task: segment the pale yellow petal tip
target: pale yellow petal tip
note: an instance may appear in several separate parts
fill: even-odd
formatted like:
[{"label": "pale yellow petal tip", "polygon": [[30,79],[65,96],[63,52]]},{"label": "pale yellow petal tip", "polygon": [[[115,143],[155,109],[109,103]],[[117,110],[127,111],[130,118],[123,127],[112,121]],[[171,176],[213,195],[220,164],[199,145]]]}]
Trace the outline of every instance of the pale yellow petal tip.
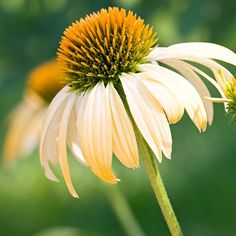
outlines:
[{"label": "pale yellow petal tip", "polygon": [[202,130],[202,132],[205,132],[207,127],[207,122],[206,124]]},{"label": "pale yellow petal tip", "polygon": [[208,120],[208,125],[211,126],[213,122],[213,120]]},{"label": "pale yellow petal tip", "polygon": [[78,192],[72,192],[71,195],[75,198],[79,199],[79,197],[77,193]]},{"label": "pale yellow petal tip", "polygon": [[68,183],[66,180],[66,184],[69,191],[71,195],[75,198],[79,198],[79,197],[75,189],[74,190],[74,185],[73,187],[72,183]]},{"label": "pale yellow petal tip", "polygon": [[141,168],[140,167],[140,166],[139,162],[135,165],[134,165],[133,169]]},{"label": "pale yellow petal tip", "polygon": [[204,119],[200,121],[199,118],[200,117],[194,117],[192,120],[195,125],[200,133],[205,132],[207,127],[207,122],[208,124],[207,118],[204,118]]},{"label": "pale yellow petal tip", "polygon": [[158,156],[160,157],[157,157],[158,162],[161,163],[162,163],[162,156]]},{"label": "pale yellow petal tip", "polygon": [[139,167],[139,160],[137,159],[138,160],[134,160],[131,162],[124,163],[122,164],[126,166],[125,167],[132,169],[135,169]]},{"label": "pale yellow petal tip", "polygon": [[180,121],[183,115],[184,114],[181,114],[177,117],[171,117],[173,118],[168,117],[168,120],[169,124],[175,124]]},{"label": "pale yellow petal tip", "polygon": [[135,165],[137,166],[130,167],[130,169],[135,170],[139,168],[141,166],[139,165]]},{"label": "pale yellow petal tip", "polygon": [[103,171],[95,169],[92,169],[91,167],[91,169],[94,173],[96,175],[105,182],[112,184],[116,184],[119,180],[120,181],[114,174],[111,170],[107,170]]},{"label": "pale yellow petal tip", "polygon": [[171,120],[170,118],[168,121],[170,125],[172,124],[176,124],[179,120],[180,119]]},{"label": "pale yellow petal tip", "polygon": [[201,127],[197,127],[199,132],[200,133],[202,133],[206,130]]},{"label": "pale yellow petal tip", "polygon": [[117,178],[110,178],[104,177],[106,178],[99,177],[105,182],[111,184],[116,184],[121,180]]},{"label": "pale yellow petal tip", "polygon": [[120,181],[120,179],[118,179],[113,173],[112,177],[110,174],[108,177],[108,175],[101,177],[103,181],[104,181],[111,184],[118,184],[116,183]]},{"label": "pale yellow petal tip", "polygon": [[47,171],[45,171],[45,175],[48,179],[52,181],[59,182],[58,178],[51,172]]},{"label": "pale yellow petal tip", "polygon": [[201,133],[206,131],[207,125],[207,120],[203,121],[199,128],[199,132]]}]

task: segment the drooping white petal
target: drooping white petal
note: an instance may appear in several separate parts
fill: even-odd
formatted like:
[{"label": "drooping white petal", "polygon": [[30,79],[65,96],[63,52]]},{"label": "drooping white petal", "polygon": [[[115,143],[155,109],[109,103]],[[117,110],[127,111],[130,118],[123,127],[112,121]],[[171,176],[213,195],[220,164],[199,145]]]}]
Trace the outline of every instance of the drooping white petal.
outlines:
[{"label": "drooping white petal", "polygon": [[198,127],[199,131],[203,130],[203,132],[206,128],[207,121],[207,117],[205,109],[202,101],[197,91],[184,77],[177,73],[168,69],[158,65],[148,64],[142,64],[137,67],[138,70],[143,71],[152,71],[151,75],[154,80],[164,84],[177,96],[184,106],[187,112],[194,123]]},{"label": "drooping white petal", "polygon": [[124,91],[126,95],[130,110],[135,121],[142,135],[158,159],[161,163],[162,157],[161,150],[168,159],[171,155],[172,141],[169,124],[168,123],[163,110],[158,102],[152,97],[150,93],[143,85],[138,77],[124,73],[120,77]]},{"label": "drooping white petal", "polygon": [[[183,60],[185,59],[191,61],[196,62],[205,66],[209,69],[214,73],[215,70],[219,70],[219,68],[222,72],[227,78],[232,77],[232,74],[225,68],[216,62],[210,59],[200,58],[192,58],[186,57],[188,58],[182,58]],[[213,85],[215,86],[215,87],[223,97],[224,94],[221,88],[217,82],[207,74],[201,70],[196,67],[191,65],[192,70],[206,79]],[[166,59],[162,61],[164,63],[169,60],[166,60]],[[217,76],[216,79],[217,81]]]},{"label": "drooping white petal", "polygon": [[183,115],[184,111],[184,107],[181,102],[178,98],[178,96],[176,96],[165,86],[163,84],[153,80],[152,78],[156,76],[156,73],[155,75],[151,75],[151,73],[138,73],[137,75],[140,79],[140,80],[144,85],[157,100],[160,103],[164,110],[168,118],[170,124],[171,123],[175,123],[181,119]]},{"label": "drooping white petal", "polygon": [[78,137],[77,120],[77,112],[79,107],[80,107],[82,100],[83,94],[81,94],[76,100],[75,105],[71,113],[67,135],[67,143],[72,153],[77,160],[84,165],[87,166],[87,164],[82,153],[80,146]]},{"label": "drooping white petal", "polygon": [[113,87],[112,83],[109,83],[106,88],[111,109],[112,125],[112,136],[113,146],[112,148],[114,153],[117,157],[125,166],[129,168],[133,168],[138,167],[139,163],[138,156],[138,152],[135,134],[130,120],[127,114],[121,99],[115,88]]},{"label": "drooping white petal", "polygon": [[173,45],[169,47],[171,50],[175,50],[180,51],[187,55],[192,55],[200,57],[209,58],[220,60],[231,64],[236,65],[236,54],[232,51],[227,48],[213,43],[195,42],[191,42],[189,43],[182,43]]},{"label": "drooping white petal", "polygon": [[67,136],[68,124],[70,117],[72,109],[74,105],[76,98],[76,94],[72,94],[68,97],[67,102],[62,115],[58,130],[58,140],[57,145],[59,161],[62,172],[67,186],[69,191],[73,197],[78,197],[78,196],[74,188],[71,180],[68,162],[67,157],[67,140],[66,142]]},{"label": "drooping white petal", "polygon": [[202,71],[195,67],[194,70],[205,78],[209,81],[214,85],[221,95],[223,98],[224,96],[224,94],[223,87],[220,86],[221,82],[221,76],[219,76],[219,73],[221,73],[225,80],[225,82],[228,81],[232,81],[233,76],[231,72],[221,65],[213,60],[209,59],[202,59],[196,58],[195,61],[196,62],[205,66],[210,69],[213,73],[217,82],[217,83]]},{"label": "drooping white petal", "polygon": [[93,89],[89,90],[84,94],[78,113],[77,121],[78,127],[78,133],[80,146],[84,157],[88,165],[95,174],[102,179],[107,182],[112,183],[117,183],[117,178],[113,173],[111,169],[112,161],[112,132],[111,113],[109,105],[109,101],[107,99],[105,87],[102,82],[96,85]]},{"label": "drooping white petal", "polygon": [[[183,57],[182,60],[187,60],[195,62],[201,64],[205,66],[212,71],[216,78],[217,82],[207,74],[193,65],[189,65],[193,71],[200,75],[206,79],[213,85],[215,86],[215,87],[221,95],[223,97],[225,97],[224,93],[220,85],[218,78],[219,78],[218,75],[217,76],[219,70],[221,71],[226,80],[231,80],[233,76],[228,70],[216,62],[210,59],[205,58],[189,57]],[[168,62],[170,59],[166,59],[162,60],[162,63],[168,64]],[[176,61],[179,59],[171,59],[172,60]],[[217,71],[217,75],[216,73]]]},{"label": "drooping white petal", "polygon": [[235,53],[228,49],[222,46],[216,44],[210,43],[195,42],[191,42],[189,43],[183,43],[172,45],[168,47],[158,47],[154,48],[146,58],[149,60],[160,60],[168,58],[180,58],[184,56],[190,56],[204,58],[210,58],[220,60],[231,64],[236,65],[236,57]]},{"label": "drooping white petal", "polygon": [[164,63],[178,71],[180,73],[195,87],[199,94],[202,100],[206,110],[207,114],[208,123],[211,124],[213,119],[213,104],[204,98],[207,97],[211,97],[210,93],[208,89],[196,72],[194,71],[195,67],[183,61],[175,59],[176,60],[170,59],[169,60],[165,60],[165,62]]},{"label": "drooping white petal", "polygon": [[[222,72],[226,79],[231,79],[233,76],[231,72],[217,62],[211,59],[205,58],[193,57],[187,56],[189,57],[181,57],[181,60],[186,60],[198,63],[204,66],[213,71],[218,71],[220,70]],[[217,87],[217,83],[215,83],[215,81],[210,80],[207,78],[219,91],[219,88]],[[201,74],[196,70],[203,72],[202,73],[204,72],[195,67],[194,69],[197,73]],[[161,61],[164,63],[165,63],[166,60]],[[203,75],[205,78],[207,77]]]},{"label": "drooping white petal", "polygon": [[[157,60],[163,63],[168,62],[168,60],[182,60],[194,62],[198,63],[206,67],[212,71],[216,71],[220,70],[223,74],[224,76],[227,80],[231,80],[233,76],[232,75],[228,70],[217,62],[213,60],[206,57],[201,57],[198,55],[186,53],[182,51],[169,49],[171,48],[170,47],[166,48],[160,48],[162,47],[154,49],[147,57],[147,60],[149,60],[152,62],[156,62],[153,60]],[[195,67],[194,66],[193,70],[207,79],[214,85],[221,94],[222,95],[223,93],[219,85],[212,79],[206,74],[202,71]],[[227,62],[232,64],[232,63],[227,61]],[[216,78],[217,80],[217,75]]]},{"label": "drooping white petal", "polygon": [[57,153],[57,147],[56,142],[58,130],[58,124],[59,124],[66,100],[66,99],[69,95],[67,92],[68,88],[64,87],[55,97],[51,103],[48,109],[41,133],[40,144],[39,151],[40,149],[40,161],[45,170],[45,175],[50,179],[56,181],[58,181],[57,177],[54,175],[49,165],[49,161],[55,164],[56,163],[58,162]]}]

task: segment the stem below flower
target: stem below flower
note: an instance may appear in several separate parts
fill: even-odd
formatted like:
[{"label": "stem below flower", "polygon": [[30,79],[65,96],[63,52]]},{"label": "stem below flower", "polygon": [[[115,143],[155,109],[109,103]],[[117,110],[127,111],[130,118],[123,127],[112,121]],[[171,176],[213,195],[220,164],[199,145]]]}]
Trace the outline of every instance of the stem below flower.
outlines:
[{"label": "stem below flower", "polygon": [[172,236],[181,236],[183,235],[181,231],[181,229],[176,217],[173,209],[170,202],[166,191],[159,171],[154,158],[155,158],[146,142],[140,133],[136,128],[136,135],[139,147],[140,157],[141,155],[144,165],[144,166],[150,181],[158,202],[160,206],[162,212],[170,231]]},{"label": "stem below flower", "polygon": [[154,156],[148,145],[144,139],[137,126],[133,118],[128,105],[122,86],[117,87],[117,88],[126,110],[128,114],[133,125],[133,126],[137,140],[139,151],[139,153],[143,161],[145,169],[149,178],[157,200],[159,204],[164,217],[172,236],[181,236],[183,235],[179,224],[176,217],[173,209],[170,202],[161,177],[160,173],[156,164],[156,161]]}]

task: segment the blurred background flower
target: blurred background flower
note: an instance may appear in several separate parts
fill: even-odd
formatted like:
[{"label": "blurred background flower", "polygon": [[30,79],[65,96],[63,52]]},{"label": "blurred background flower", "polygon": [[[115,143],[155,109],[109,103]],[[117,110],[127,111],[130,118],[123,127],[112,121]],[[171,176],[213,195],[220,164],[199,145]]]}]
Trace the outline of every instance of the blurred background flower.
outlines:
[{"label": "blurred background flower", "polygon": [[[145,23],[153,25],[158,34],[160,46],[189,41],[208,41],[220,44],[236,52],[236,2],[232,0],[202,0],[198,1],[190,0],[126,0],[114,1],[104,0],[96,1],[90,0],[84,1],[62,0],[53,1],[47,0],[0,0],[0,28],[1,32],[0,41],[0,136],[1,148],[7,128],[7,117],[9,113],[22,97],[27,73],[37,65],[55,56],[61,34],[70,23],[91,12],[96,11],[103,7],[116,6],[132,10],[145,19]],[[169,194],[185,235],[236,235],[235,220],[236,206],[235,202],[236,192],[235,125],[229,125],[224,113],[223,105],[215,105],[215,113],[213,125],[203,134],[198,134],[188,118],[178,124],[171,126],[174,141],[172,162],[165,160],[160,167]],[[65,185],[52,183],[46,179],[40,166],[37,151],[28,159],[23,160],[11,169],[0,168],[0,233],[7,236],[21,236],[33,235],[54,227],[70,227],[83,231],[94,232],[104,235],[126,235],[122,229],[103,195],[104,185],[83,166],[74,168],[75,160],[71,159],[72,172],[75,178],[81,179],[79,188],[81,197],[79,201],[74,200],[67,192]],[[121,179],[127,179],[119,184],[129,201],[133,210],[147,235],[169,235],[168,230],[159,209],[153,207],[155,199],[142,167],[134,172],[124,168],[117,162],[114,167]],[[214,88],[208,83],[212,96],[219,97]],[[64,235],[70,235],[67,230]]]},{"label": "blurred background flower", "polygon": [[22,157],[26,157],[31,154],[38,145],[41,132],[42,124],[46,114],[47,108],[49,104],[55,95],[63,86],[62,77],[63,79],[64,74],[58,65],[55,59],[43,63],[32,70],[27,77],[26,86],[23,96],[22,100],[16,105],[10,113],[8,128],[4,142],[3,149],[3,161],[8,165],[13,163],[17,158]]}]

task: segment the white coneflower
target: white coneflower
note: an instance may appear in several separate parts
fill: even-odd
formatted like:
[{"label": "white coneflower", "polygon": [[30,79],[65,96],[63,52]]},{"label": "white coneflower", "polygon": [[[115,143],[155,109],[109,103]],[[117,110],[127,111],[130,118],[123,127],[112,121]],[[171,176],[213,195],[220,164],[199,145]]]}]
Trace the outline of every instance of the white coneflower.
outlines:
[{"label": "white coneflower", "polygon": [[228,74],[228,76],[220,69],[213,71],[215,75],[219,87],[218,91],[219,90],[222,97],[218,98],[207,98],[208,100],[213,102],[224,103],[226,113],[232,116],[232,120],[230,121],[235,121],[236,119],[236,80],[234,76],[230,74]]},{"label": "white coneflower", "polygon": [[58,66],[56,60],[51,60],[44,63],[32,70],[28,76],[26,87],[22,101],[14,108],[10,115],[9,129],[8,129],[4,143],[3,154],[3,158],[4,162],[9,164],[16,160],[18,157],[25,156],[29,155],[35,148],[39,142],[39,138],[41,130],[42,123],[47,110],[48,105],[51,101],[55,95],[63,86],[60,79],[64,75]]},{"label": "white coneflower", "polygon": [[[41,163],[48,178],[58,180],[50,168],[50,163],[55,164],[59,163],[69,190],[73,197],[77,196],[71,180],[67,156],[67,145],[77,159],[88,167],[101,179],[110,183],[116,183],[118,180],[112,170],[112,153],[118,158],[122,164],[129,168],[136,168],[139,164],[138,149],[132,119],[159,162],[162,160],[162,153],[169,159],[171,155],[172,141],[169,123],[175,123],[181,119],[185,110],[200,131],[204,131],[208,123],[212,122],[213,114],[212,103],[202,98],[211,95],[199,76],[205,77],[217,86],[216,82],[208,75],[188,62],[195,62],[203,65],[212,70],[220,68],[226,76],[231,75],[229,71],[212,59],[221,60],[236,65],[236,57],[233,52],[219,45],[208,43],[191,43],[179,44],[164,48],[155,46],[156,40],[152,29],[133,13],[117,8],[109,8],[90,15],[74,23],[65,31],[60,44],[58,59],[67,75],[66,80],[67,84],[55,97],[48,110],[41,137],[40,150]],[[164,67],[163,63],[169,67]]]}]

